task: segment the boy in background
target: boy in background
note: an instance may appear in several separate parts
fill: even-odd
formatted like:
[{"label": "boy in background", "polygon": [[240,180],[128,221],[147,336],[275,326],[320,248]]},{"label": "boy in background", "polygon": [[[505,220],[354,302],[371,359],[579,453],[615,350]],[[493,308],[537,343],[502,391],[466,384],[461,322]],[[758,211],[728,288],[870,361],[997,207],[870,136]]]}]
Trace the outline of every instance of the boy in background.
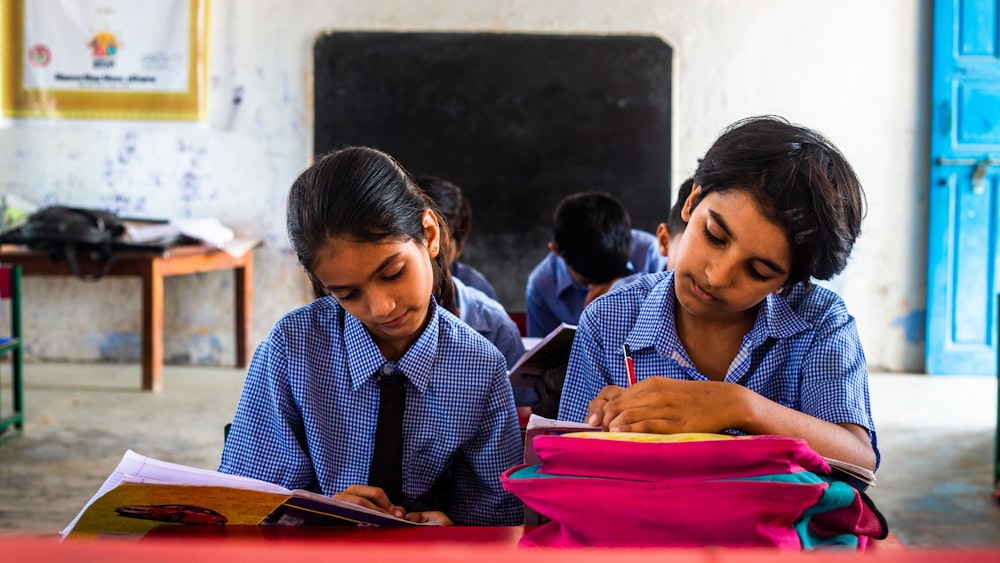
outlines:
[{"label": "boy in background", "polygon": [[659,253],[657,238],[653,234],[632,228],[629,214],[619,200],[605,192],[579,192],[566,197],[558,205],[554,214],[553,239],[548,245],[551,252],[534,268],[529,276],[526,288],[527,336],[542,338],[561,323],[576,324],[585,306],[608,290],[617,279],[633,274],[658,272],[664,269],[667,259]]},{"label": "boy in background", "polygon": [[[656,234],[658,241],[658,249],[661,255],[668,259],[664,269],[669,269],[672,265],[669,260],[669,248],[677,244],[687,225],[681,216],[684,204],[691,192],[693,184],[693,177],[690,177],[681,184],[674,204],[671,208],[668,217],[667,222],[658,224]],[[646,273],[636,273],[616,280],[611,287],[611,291],[634,281]]]}]

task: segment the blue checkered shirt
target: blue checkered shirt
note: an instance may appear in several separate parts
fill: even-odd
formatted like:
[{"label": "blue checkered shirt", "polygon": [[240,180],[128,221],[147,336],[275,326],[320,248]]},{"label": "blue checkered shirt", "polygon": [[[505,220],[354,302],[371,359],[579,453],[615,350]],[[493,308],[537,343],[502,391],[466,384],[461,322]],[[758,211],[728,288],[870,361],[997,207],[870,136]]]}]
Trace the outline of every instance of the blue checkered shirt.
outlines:
[{"label": "blue checkered shirt", "polygon": [[[460,318],[496,346],[505,357],[508,369],[512,367],[525,354],[525,348],[517,326],[501,304],[481,291],[464,283],[459,278],[453,278],[457,302],[460,310]],[[538,400],[538,395],[532,387],[514,385],[513,390],[516,406],[529,406]]]},{"label": "blue checkered shirt", "polygon": [[[583,310],[588,288],[575,282],[570,275],[562,258],[549,251],[544,259],[535,266],[530,274],[526,284],[526,303],[527,337],[544,337],[563,322],[576,325]],[[656,235],[632,228],[628,269],[629,273],[649,273],[662,271],[666,266],[666,258],[659,253]]]},{"label": "blue checkered shirt", "polygon": [[464,283],[457,278],[452,278],[460,314],[460,319],[486,338],[499,349],[505,358],[508,368],[512,367],[525,353],[525,348],[517,326],[502,305],[479,290]]},{"label": "blue checkered shirt", "polygon": [[[777,403],[832,423],[853,423],[867,429],[878,460],[879,452],[870,410],[867,366],[854,318],[849,314],[841,298],[825,288],[798,284],[782,295],[770,294],[760,306],[757,319],[728,370],[725,381],[739,384]],[[694,367],[677,334],[674,314],[675,300],[673,270],[641,277],[633,283],[596,299],[582,314],[571,352],[559,409],[559,419],[581,422],[586,415],[588,404],[605,385],[626,386],[628,381],[621,346],[627,343],[632,354],[637,378],[660,376],[690,380],[709,380]]]},{"label": "blue checkered shirt", "polygon": [[[226,440],[219,472],[253,477],[292,489],[301,488],[331,496],[352,484],[368,484],[379,401],[379,383],[373,376],[386,364],[407,376],[404,420],[403,491],[407,507],[415,502],[420,510],[443,510],[458,525],[513,525],[523,523],[523,509],[519,501],[501,487],[500,473],[521,461],[522,451],[517,417],[503,357],[492,344],[448,312],[434,304],[428,326],[400,360],[388,363],[359,321],[343,311],[334,298],[326,296],[285,315],[255,351],[230,432]],[[423,506],[426,498],[444,499],[434,506]]]}]

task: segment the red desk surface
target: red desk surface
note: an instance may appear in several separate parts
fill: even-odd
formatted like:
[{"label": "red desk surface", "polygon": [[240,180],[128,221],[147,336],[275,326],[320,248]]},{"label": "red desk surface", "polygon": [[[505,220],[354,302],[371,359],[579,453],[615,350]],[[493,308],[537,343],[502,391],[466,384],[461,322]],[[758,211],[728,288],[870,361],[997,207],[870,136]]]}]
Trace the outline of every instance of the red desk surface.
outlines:
[{"label": "red desk surface", "polygon": [[[0,535],[0,553],[3,560],[12,562],[133,560],[145,563],[219,561],[254,562],[328,560],[334,555],[339,561],[431,561],[435,563],[468,562],[479,563],[533,561],[548,563],[626,563],[636,562],[717,563],[796,561],[815,563],[858,561],[858,555],[852,552],[827,551],[803,553],[761,549],[733,549],[583,548],[567,549],[516,547],[525,527],[430,527],[405,529],[273,527],[204,527],[186,526],[148,535],[140,541],[114,540],[72,540],[60,543],[54,538]],[[936,563],[958,558],[964,562],[1000,562],[1000,550],[938,549],[906,549],[896,543],[898,548],[882,545],[860,556],[862,561],[872,560],[921,563]]]},{"label": "red desk surface", "polygon": [[386,545],[399,544],[467,544],[488,545],[493,549],[517,548],[519,542],[526,530],[526,526],[431,526],[398,528],[380,527],[328,526],[215,526],[165,525],[151,530],[140,541],[144,543],[178,538],[233,541],[238,540],[305,541],[321,541],[329,543],[377,543]]}]

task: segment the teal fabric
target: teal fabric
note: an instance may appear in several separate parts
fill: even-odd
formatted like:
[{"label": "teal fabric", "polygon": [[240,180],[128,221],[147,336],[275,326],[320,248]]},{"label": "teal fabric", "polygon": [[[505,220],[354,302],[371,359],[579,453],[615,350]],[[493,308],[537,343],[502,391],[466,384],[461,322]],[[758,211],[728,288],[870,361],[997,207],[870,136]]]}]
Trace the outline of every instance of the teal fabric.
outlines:
[{"label": "teal fabric", "polygon": [[541,466],[536,464],[537,465],[532,465],[526,466],[511,473],[508,477],[511,479],[547,478],[560,478],[564,479],[581,478],[588,478],[590,477],[583,476],[556,474],[546,474],[540,472]]},{"label": "teal fabric", "polygon": [[553,475],[547,475],[539,472],[540,470],[540,464],[526,466],[515,471],[509,475],[509,478],[513,479],[542,478],[553,477]]},{"label": "teal fabric", "polygon": [[814,505],[803,512],[793,525],[802,543],[803,551],[809,551],[817,548],[838,547],[852,548],[856,550],[858,546],[858,539],[856,535],[848,533],[831,536],[820,535],[810,528],[810,521],[813,515],[849,506],[854,500],[857,493],[855,489],[846,483],[829,477],[817,475],[811,472],[804,471],[790,474],[779,474],[742,478],[733,480],[782,482],[791,483],[815,484],[824,482],[828,484],[821,497]]}]

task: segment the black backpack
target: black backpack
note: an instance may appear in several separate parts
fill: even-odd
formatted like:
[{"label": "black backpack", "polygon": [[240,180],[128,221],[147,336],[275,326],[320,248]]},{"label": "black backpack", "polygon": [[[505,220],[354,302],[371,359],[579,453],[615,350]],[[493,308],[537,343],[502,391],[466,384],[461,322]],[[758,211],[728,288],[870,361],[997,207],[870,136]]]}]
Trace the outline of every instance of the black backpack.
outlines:
[{"label": "black backpack", "polygon": [[[86,280],[97,280],[107,274],[114,261],[114,244],[125,232],[124,222],[115,214],[107,211],[58,206],[52,206],[41,209],[30,215],[23,224],[3,236],[2,241],[25,245],[34,250],[47,253],[54,261],[65,260],[76,277]],[[79,259],[83,255],[97,262],[104,262],[101,271],[95,275],[84,275],[79,268]]]}]

